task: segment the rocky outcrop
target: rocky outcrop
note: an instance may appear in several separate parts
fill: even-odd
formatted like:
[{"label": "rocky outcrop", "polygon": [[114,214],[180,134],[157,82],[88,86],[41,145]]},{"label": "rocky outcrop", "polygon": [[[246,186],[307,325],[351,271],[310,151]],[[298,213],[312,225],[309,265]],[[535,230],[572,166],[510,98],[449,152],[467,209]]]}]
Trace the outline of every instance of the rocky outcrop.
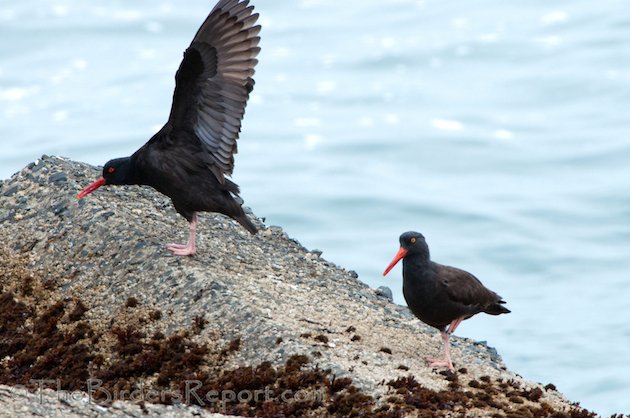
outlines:
[{"label": "rocky outcrop", "polygon": [[[216,412],[241,415],[280,416],[300,415],[439,416],[546,416],[555,413],[568,416],[591,416],[588,412],[569,402],[552,386],[529,382],[506,368],[496,351],[482,343],[454,336],[452,344],[457,373],[433,371],[424,364],[424,356],[439,354],[440,337],[387,297],[387,291],[370,289],[353,273],[323,259],[320,252],[307,250],[277,227],[267,227],[258,219],[259,234],[252,236],[230,219],[214,214],[201,214],[196,257],[174,257],[163,247],[165,242],[184,242],[187,236],[186,222],[175,212],[167,198],[147,187],[106,187],[78,202],[76,193],[100,174],[93,166],[46,155],[0,184],[0,321],[0,383],[14,387],[0,387],[0,409],[23,411],[22,415],[68,414],[117,414],[121,416],[205,414]],[[69,401],[63,397],[69,393],[77,396]]]}]

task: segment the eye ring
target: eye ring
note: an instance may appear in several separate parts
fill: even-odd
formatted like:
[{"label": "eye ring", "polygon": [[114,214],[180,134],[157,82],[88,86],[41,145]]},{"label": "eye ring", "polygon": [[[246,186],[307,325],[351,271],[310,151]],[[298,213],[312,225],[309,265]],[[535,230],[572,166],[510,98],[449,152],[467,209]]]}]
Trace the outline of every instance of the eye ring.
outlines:
[{"label": "eye ring", "polygon": [[417,238],[413,237],[410,239],[410,243],[413,244],[415,244],[417,240],[415,239]]},{"label": "eye ring", "polygon": [[107,173],[110,174],[114,173],[115,172],[115,168],[114,167],[110,167],[107,169]]}]

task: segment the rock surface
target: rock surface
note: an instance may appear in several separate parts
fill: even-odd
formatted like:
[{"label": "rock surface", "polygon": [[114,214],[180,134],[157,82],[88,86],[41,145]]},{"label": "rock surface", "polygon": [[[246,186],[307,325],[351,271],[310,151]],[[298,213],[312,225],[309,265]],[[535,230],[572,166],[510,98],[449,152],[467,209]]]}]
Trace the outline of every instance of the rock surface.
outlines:
[{"label": "rock surface", "polygon": [[[452,355],[458,372],[454,374],[432,370],[424,364],[424,356],[438,355],[442,344],[437,333],[414,318],[406,308],[392,303],[386,290],[372,290],[352,273],[322,258],[320,251],[309,251],[278,228],[255,221],[261,232],[252,236],[230,219],[214,214],[201,214],[196,257],[174,257],[164,248],[164,242],[185,242],[188,227],[164,196],[147,187],[105,187],[77,202],[76,194],[100,174],[96,167],[46,155],[0,184],[0,309],[4,310],[0,332],[0,362],[4,368],[0,383],[27,386],[32,393],[16,388],[0,387],[0,410],[18,411],[20,415],[85,415],[140,416],[144,414],[170,416],[205,415],[215,412],[272,416],[282,413],[343,416],[352,413],[387,416],[427,415],[518,416],[592,416],[586,411],[572,404],[552,387],[531,382],[506,369],[496,351],[482,343],[453,336]],[[295,400],[203,403],[204,409],[185,405],[187,399],[142,399],[120,396],[118,402],[88,398],[87,379],[104,381],[110,394],[145,387],[172,394],[184,387],[183,380],[204,382],[203,388],[240,391],[273,386],[276,399],[281,389],[302,390],[311,395],[321,389],[323,398],[300,403]],[[58,391],[38,391],[38,379],[52,379],[50,386],[85,394],[78,400],[59,400]],[[264,382],[250,380],[265,375]]]}]

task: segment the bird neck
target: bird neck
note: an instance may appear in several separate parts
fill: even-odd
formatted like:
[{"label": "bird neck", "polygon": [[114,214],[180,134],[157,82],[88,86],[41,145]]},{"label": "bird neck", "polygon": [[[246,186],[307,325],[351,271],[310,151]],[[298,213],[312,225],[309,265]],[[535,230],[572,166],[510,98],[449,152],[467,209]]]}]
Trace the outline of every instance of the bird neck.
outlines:
[{"label": "bird neck", "polygon": [[406,257],[403,261],[403,294],[409,306],[416,304],[420,295],[424,298],[434,294],[435,288],[435,284],[432,279],[431,268],[431,263],[429,259],[424,257]]},{"label": "bird neck", "polygon": [[428,253],[421,252],[423,253],[412,253],[407,255],[403,260],[403,271],[421,271],[429,267],[431,261]]},{"label": "bird neck", "polygon": [[129,157],[128,158],[127,173],[126,180],[128,185],[135,185],[140,184],[140,183],[137,178],[136,163],[136,159],[135,155],[133,155]]}]

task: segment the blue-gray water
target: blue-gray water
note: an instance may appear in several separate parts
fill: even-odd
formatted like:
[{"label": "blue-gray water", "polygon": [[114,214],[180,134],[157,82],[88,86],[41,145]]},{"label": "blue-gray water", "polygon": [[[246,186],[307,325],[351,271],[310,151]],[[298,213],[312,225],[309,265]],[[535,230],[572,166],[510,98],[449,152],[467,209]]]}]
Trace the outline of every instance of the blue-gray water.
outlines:
[{"label": "blue-gray water", "polygon": [[[256,87],[246,113],[234,177],[247,204],[272,224],[279,224],[308,247],[322,249],[326,258],[356,272],[371,286],[389,285],[403,304],[399,266],[385,279],[380,274],[398,248],[398,234],[411,229],[425,233],[435,260],[465,268],[506,299],[512,314],[499,317],[479,316],[461,325],[456,334],[482,340],[497,348],[510,368],[535,381],[555,383],[569,398],[603,414],[630,411],[630,314],[628,310],[630,256],[630,17],[626,1],[500,1],[410,0],[338,2],[333,0],[256,1],[263,28]],[[46,152],[98,164],[132,152],[157,130],[168,116],[175,72],[183,52],[212,5],[209,1],[0,0],[0,177],[5,178]]]}]

